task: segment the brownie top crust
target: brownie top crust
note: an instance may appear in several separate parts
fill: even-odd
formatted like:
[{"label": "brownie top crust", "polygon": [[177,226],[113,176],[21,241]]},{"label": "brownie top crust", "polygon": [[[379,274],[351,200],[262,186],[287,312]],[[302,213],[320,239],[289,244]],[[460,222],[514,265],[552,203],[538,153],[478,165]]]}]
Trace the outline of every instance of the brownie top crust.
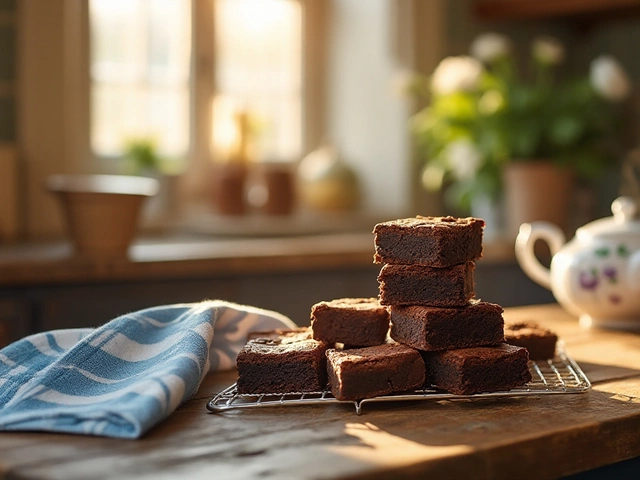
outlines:
[{"label": "brownie top crust", "polygon": [[501,316],[504,311],[500,305],[476,299],[470,299],[468,305],[463,307],[436,307],[420,305],[400,305],[391,307],[391,313],[401,313],[417,319],[423,320],[435,314],[443,317],[456,318],[463,317],[474,318],[483,313],[497,315]]},{"label": "brownie top crust", "polygon": [[311,327],[309,327],[291,330],[276,330],[268,332],[253,332],[250,337],[247,343],[243,348],[244,353],[275,354],[287,354],[293,352],[313,351],[323,342],[313,339]]},{"label": "brownie top crust", "polygon": [[373,311],[378,311],[382,313],[386,312],[386,307],[382,306],[377,298],[373,297],[371,298],[344,298],[327,301],[323,301],[313,306],[313,309],[329,308],[334,309]]},{"label": "brownie top crust", "polygon": [[453,229],[466,228],[472,225],[486,226],[484,220],[472,217],[460,218],[449,216],[440,217],[428,216],[421,216],[419,215],[413,218],[398,219],[380,223],[375,225],[373,233],[377,233],[381,230],[390,229],[411,229],[417,234],[421,233],[430,234],[431,230],[435,228],[446,228]]},{"label": "brownie top crust", "polygon": [[408,346],[394,342],[363,348],[359,348],[343,350],[331,349],[327,350],[327,357],[336,367],[343,363],[362,363],[369,362],[374,358],[378,358],[382,361],[387,362],[392,362],[399,357],[403,357],[418,351]]},{"label": "brownie top crust", "polygon": [[460,349],[437,352],[441,361],[445,361],[452,364],[456,364],[462,366],[480,363],[494,363],[501,362],[510,357],[522,351],[527,352],[525,348],[502,343],[496,346],[484,347],[477,347]]}]

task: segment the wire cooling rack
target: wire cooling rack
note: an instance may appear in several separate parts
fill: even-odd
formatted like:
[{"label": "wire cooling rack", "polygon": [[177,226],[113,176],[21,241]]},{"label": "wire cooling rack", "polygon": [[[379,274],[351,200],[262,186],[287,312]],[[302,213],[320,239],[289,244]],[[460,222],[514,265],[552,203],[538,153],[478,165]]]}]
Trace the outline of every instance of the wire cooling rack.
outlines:
[{"label": "wire cooling rack", "polygon": [[341,401],[336,399],[329,390],[318,392],[300,392],[276,394],[238,394],[235,383],[213,397],[207,404],[207,409],[212,412],[220,412],[232,409],[263,407],[349,403],[354,404],[357,414],[361,415],[363,404],[377,402],[429,400],[479,399],[486,398],[531,396],[536,395],[585,393],[591,389],[590,381],[575,361],[567,355],[563,342],[559,341],[555,358],[544,361],[530,361],[529,366],[532,376],[532,381],[520,387],[508,391],[485,393],[470,395],[454,395],[435,389],[429,388],[353,401]]}]

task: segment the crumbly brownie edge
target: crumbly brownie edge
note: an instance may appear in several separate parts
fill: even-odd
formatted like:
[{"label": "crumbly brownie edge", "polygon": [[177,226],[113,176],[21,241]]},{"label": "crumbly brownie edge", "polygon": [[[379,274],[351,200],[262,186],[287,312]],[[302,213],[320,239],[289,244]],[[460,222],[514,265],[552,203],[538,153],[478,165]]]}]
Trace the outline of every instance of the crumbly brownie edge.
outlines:
[{"label": "crumbly brownie edge", "polygon": [[437,351],[499,344],[504,342],[502,308],[498,305],[482,302],[475,302],[466,307],[458,308],[427,307],[414,305],[408,306],[391,306],[391,338],[399,342],[424,351]]},{"label": "crumbly brownie edge", "polygon": [[309,349],[296,349],[291,344],[274,346],[273,349],[281,352],[278,353],[269,352],[269,348],[262,347],[260,351],[253,350],[250,341],[239,353],[236,360],[236,367],[238,374],[237,386],[239,393],[285,393],[291,391],[314,391],[323,390],[326,385],[326,361],[325,352],[329,346],[326,342],[316,342],[315,348]]},{"label": "crumbly brownie edge", "polygon": [[[338,400],[355,400],[415,389],[421,386],[424,382],[425,373],[424,362],[418,351],[405,347],[386,357],[380,347],[370,347],[347,352],[336,353],[337,351],[331,349],[327,351],[327,368],[332,392]],[[366,354],[367,351],[376,352],[374,356],[368,359],[364,358],[354,361],[351,357],[356,352],[360,355]]]},{"label": "crumbly brownie edge", "polygon": [[375,303],[371,303],[371,308],[360,309],[356,308],[336,307],[324,302],[314,305],[311,315],[311,326],[313,333],[313,338],[330,343],[347,343],[353,346],[372,346],[384,343],[389,329],[389,313],[387,308],[380,305],[376,298]]},{"label": "crumbly brownie edge", "polygon": [[[494,358],[469,361],[462,356],[454,357],[464,350],[479,350],[477,349],[469,349],[441,352],[422,352],[428,374],[425,384],[432,385],[456,395],[466,395],[499,391],[506,391],[525,384],[532,379],[528,366],[528,352],[523,348],[514,347],[507,355],[503,353]],[[492,347],[498,349],[501,347]]]},{"label": "crumbly brownie edge", "polygon": [[[379,224],[374,227],[374,263],[411,264],[417,264],[436,267],[446,267],[481,258],[483,253],[482,241],[484,220],[469,217],[464,219],[456,219],[452,217],[418,217],[413,219],[401,219]],[[451,220],[446,223],[444,219]]]},{"label": "crumbly brownie edge", "polygon": [[466,262],[466,263],[441,269],[417,265],[403,265],[387,264],[382,267],[377,279],[379,283],[379,297],[381,305],[420,305],[438,307],[465,307],[475,295],[475,285],[474,278],[475,262]]}]

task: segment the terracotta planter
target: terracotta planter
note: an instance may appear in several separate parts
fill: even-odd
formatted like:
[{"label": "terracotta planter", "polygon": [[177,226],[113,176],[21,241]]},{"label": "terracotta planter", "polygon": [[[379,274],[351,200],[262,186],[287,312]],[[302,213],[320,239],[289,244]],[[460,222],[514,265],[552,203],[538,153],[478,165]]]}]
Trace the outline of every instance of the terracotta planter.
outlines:
[{"label": "terracotta planter", "polygon": [[69,236],[77,253],[82,255],[101,256],[122,256],[126,254],[136,232],[140,210],[144,201],[158,192],[158,181],[150,178],[112,175],[54,175],[49,178],[46,185],[48,190],[59,198],[65,217]]},{"label": "terracotta planter", "polygon": [[295,182],[293,165],[284,163],[275,163],[268,162],[254,165],[254,169],[248,190],[248,203],[262,213],[269,215],[290,215],[294,210],[296,201]]},{"label": "terracotta planter", "polygon": [[245,191],[247,175],[247,168],[243,163],[237,162],[230,162],[216,165],[214,169],[214,189],[213,187],[214,205],[217,212],[222,215],[240,216],[246,213]]},{"label": "terracotta planter", "polygon": [[509,238],[515,238],[519,230],[521,224],[536,221],[548,221],[563,229],[567,227],[570,204],[573,190],[574,178],[571,170],[562,168],[549,161],[537,160],[524,160],[512,162],[506,166],[503,173],[504,177],[505,232]]}]

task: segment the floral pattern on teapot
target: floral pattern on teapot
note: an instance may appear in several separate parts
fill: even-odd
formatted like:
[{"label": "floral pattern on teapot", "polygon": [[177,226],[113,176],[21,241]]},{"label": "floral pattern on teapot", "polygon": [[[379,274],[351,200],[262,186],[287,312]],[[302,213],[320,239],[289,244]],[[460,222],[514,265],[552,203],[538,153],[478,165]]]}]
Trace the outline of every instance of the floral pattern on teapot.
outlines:
[{"label": "floral pattern on teapot", "polygon": [[[630,251],[626,244],[620,244],[609,246],[602,246],[592,251],[591,264],[583,266],[577,269],[577,285],[579,290],[582,290],[582,295],[588,295],[592,301],[601,302],[607,302],[613,305],[618,305],[624,302],[624,297],[620,285],[623,280],[620,272],[624,270],[624,263],[630,255]],[[623,265],[619,265],[622,261]]]}]

